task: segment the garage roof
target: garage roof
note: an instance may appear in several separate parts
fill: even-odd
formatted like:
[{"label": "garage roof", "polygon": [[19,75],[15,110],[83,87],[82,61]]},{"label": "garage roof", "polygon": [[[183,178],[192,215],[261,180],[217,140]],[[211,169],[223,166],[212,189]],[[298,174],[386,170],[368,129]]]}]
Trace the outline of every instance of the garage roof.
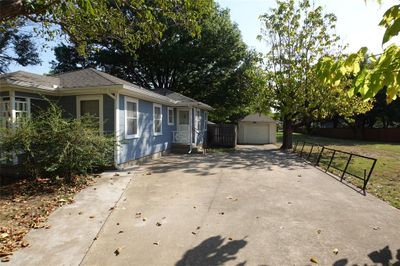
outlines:
[{"label": "garage roof", "polygon": [[249,115],[248,115],[241,120],[239,121],[244,122],[262,122],[271,123],[275,123],[277,122],[268,116],[261,114],[251,114]]}]

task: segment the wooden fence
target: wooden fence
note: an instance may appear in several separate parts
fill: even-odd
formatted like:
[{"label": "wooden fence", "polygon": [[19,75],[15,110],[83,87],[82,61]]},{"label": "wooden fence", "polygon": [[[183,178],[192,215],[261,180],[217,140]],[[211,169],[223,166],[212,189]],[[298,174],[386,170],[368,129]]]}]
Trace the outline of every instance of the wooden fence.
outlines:
[{"label": "wooden fence", "polygon": [[[371,141],[397,142],[400,142],[400,128],[315,128],[311,130],[311,135],[324,137],[345,139],[349,139]],[[300,129],[295,132],[304,133],[304,130]]]},{"label": "wooden fence", "polygon": [[210,147],[235,147],[237,143],[237,126],[232,124],[211,124],[213,125],[208,125],[207,134],[207,146]]}]

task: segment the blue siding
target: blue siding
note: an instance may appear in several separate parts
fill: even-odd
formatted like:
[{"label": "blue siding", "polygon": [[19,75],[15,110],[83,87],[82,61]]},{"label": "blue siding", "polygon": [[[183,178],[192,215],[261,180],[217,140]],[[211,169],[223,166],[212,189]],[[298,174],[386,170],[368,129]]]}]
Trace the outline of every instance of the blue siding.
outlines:
[{"label": "blue siding", "polygon": [[119,160],[119,163],[123,163],[143,157],[151,155],[155,153],[167,150],[171,148],[173,131],[176,130],[176,124],[169,126],[167,118],[167,106],[162,105],[162,135],[154,136],[153,129],[153,103],[138,99],[139,109],[139,138],[125,139],[125,96],[120,94],[119,103],[119,124],[121,144]]}]

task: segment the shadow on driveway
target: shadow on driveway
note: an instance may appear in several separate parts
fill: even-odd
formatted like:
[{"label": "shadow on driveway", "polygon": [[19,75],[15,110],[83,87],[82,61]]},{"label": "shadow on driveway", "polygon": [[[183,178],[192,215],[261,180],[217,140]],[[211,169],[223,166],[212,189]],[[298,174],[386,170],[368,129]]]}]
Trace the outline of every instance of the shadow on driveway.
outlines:
[{"label": "shadow on driveway", "polygon": [[[224,244],[226,239],[219,236],[214,236],[205,240],[197,246],[189,250],[183,255],[182,259],[175,264],[175,266],[198,265],[208,265],[213,266],[222,265],[227,262],[236,259],[235,253],[236,254],[243,248],[247,245],[247,241],[243,239],[239,240],[232,240]],[[236,265],[245,265],[246,261],[242,262]]]},{"label": "shadow on driveway", "polygon": [[212,153],[204,155],[200,154],[187,155],[172,155],[164,157],[162,161],[157,160],[146,164],[151,171],[155,173],[165,173],[178,170],[188,173],[204,176],[216,174],[215,170],[228,168],[232,170],[256,170],[273,171],[275,167],[279,167],[289,170],[307,169],[313,167],[306,164],[295,155],[294,154],[284,153],[271,144],[267,146],[243,146],[234,152],[226,153]]}]

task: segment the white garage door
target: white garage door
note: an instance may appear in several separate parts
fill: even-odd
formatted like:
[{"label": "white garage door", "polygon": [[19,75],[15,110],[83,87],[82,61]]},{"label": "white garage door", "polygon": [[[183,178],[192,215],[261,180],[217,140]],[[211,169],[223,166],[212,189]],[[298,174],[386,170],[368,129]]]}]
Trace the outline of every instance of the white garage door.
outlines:
[{"label": "white garage door", "polygon": [[251,144],[264,144],[269,143],[269,125],[267,124],[245,124],[244,127],[244,143]]}]

